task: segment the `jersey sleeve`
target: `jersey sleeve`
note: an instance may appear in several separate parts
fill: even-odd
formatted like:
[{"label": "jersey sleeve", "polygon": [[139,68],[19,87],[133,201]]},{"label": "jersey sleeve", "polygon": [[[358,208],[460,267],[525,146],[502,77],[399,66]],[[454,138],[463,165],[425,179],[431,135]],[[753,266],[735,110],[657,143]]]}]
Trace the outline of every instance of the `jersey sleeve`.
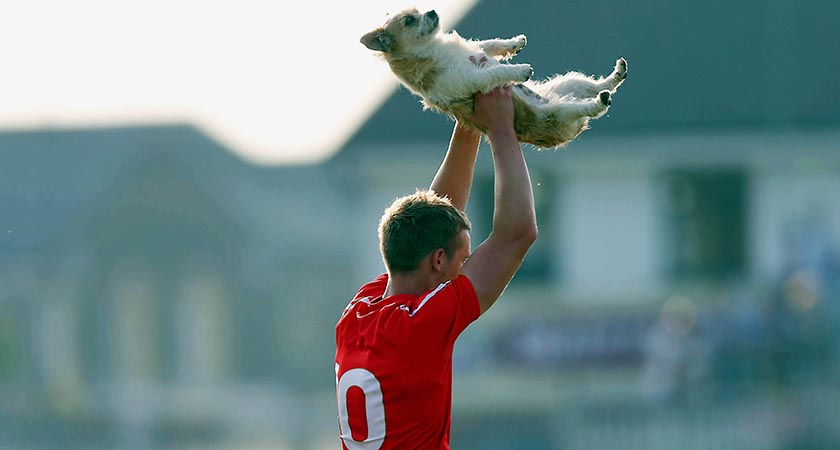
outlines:
[{"label": "jersey sleeve", "polygon": [[452,344],[466,327],[480,316],[480,312],[478,300],[474,289],[470,281],[466,276],[460,275],[455,279],[442,284],[435,289],[427,293],[411,313],[411,320],[415,322],[412,326],[425,339],[435,340],[442,339],[444,344]]}]

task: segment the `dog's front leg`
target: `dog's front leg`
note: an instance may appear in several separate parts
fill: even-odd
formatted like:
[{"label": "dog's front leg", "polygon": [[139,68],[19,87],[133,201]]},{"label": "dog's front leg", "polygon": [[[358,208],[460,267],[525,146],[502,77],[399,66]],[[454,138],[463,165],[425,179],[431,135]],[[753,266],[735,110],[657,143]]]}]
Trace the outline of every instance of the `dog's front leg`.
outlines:
[{"label": "dog's front leg", "polygon": [[527,39],[525,35],[520,35],[509,39],[492,39],[477,42],[479,46],[486,54],[503,59],[508,59],[518,54],[527,43]]},{"label": "dog's front leg", "polygon": [[473,91],[479,91],[486,93],[499,86],[510,83],[521,83],[530,79],[533,74],[533,68],[528,64],[499,64],[494,66],[484,67],[477,70],[470,76],[470,80],[473,85]]}]

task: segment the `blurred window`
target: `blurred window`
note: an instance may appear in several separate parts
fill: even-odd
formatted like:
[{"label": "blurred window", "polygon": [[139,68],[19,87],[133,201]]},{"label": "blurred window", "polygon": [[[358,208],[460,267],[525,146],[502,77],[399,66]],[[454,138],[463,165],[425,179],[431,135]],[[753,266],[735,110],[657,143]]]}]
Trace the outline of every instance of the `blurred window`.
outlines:
[{"label": "blurred window", "polygon": [[[532,169],[530,172],[538,221],[539,237],[531,248],[511,284],[547,282],[557,271],[556,265],[559,261],[553,255],[554,241],[557,234],[555,229],[554,217],[559,197],[556,192],[555,178],[550,173]],[[477,174],[471,203],[476,206],[476,212],[470,214],[470,219],[473,226],[472,239],[474,243],[473,248],[487,237],[492,229],[494,201],[494,177],[491,173],[483,176]]]},{"label": "blurred window", "polygon": [[664,197],[666,270],[669,277],[680,279],[716,279],[743,273],[746,262],[746,196],[747,176],[743,169],[680,169],[667,172],[664,176]]},{"label": "blurred window", "polygon": [[122,381],[135,382],[152,382],[160,376],[163,356],[158,352],[161,346],[161,310],[154,291],[154,281],[147,271],[138,267],[121,267],[115,271],[112,281],[112,291],[114,314],[111,331],[113,346],[112,350],[118,375]]},{"label": "blurred window", "polygon": [[230,313],[227,302],[227,290],[218,271],[214,269],[206,268],[202,270],[194,270],[185,277],[182,288],[181,297],[177,305],[178,321],[177,325],[178,341],[177,357],[178,374],[182,382],[189,383],[212,383],[222,381],[227,375],[230,337],[229,320]]}]

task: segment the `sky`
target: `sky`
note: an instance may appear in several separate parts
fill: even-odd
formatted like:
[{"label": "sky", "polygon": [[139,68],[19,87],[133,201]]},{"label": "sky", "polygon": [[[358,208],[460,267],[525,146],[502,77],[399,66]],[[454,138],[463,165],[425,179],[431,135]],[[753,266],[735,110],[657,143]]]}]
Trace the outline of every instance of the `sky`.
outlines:
[{"label": "sky", "polygon": [[302,1],[290,7],[287,1],[127,0],[30,0],[13,2],[0,13],[0,60],[3,64],[0,91],[0,130],[88,128],[174,123],[193,124],[249,162],[270,165],[314,163],[332,157],[398,85],[387,64],[358,42],[362,35],[385,22],[388,14],[412,5],[421,10],[434,9],[441,15],[442,28],[452,27],[478,0],[413,1],[405,4],[391,0],[327,1]]}]

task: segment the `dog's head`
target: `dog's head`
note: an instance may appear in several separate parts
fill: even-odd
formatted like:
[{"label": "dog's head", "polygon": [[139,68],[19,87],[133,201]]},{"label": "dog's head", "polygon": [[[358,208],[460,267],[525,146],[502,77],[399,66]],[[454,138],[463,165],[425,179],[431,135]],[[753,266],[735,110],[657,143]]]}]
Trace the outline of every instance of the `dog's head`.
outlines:
[{"label": "dog's head", "polygon": [[391,18],[382,26],[364,35],[360,41],[369,49],[385,53],[410,52],[414,49],[430,41],[439,29],[439,19],[437,13],[433,10],[421,14],[416,8],[411,8],[398,13]]}]

